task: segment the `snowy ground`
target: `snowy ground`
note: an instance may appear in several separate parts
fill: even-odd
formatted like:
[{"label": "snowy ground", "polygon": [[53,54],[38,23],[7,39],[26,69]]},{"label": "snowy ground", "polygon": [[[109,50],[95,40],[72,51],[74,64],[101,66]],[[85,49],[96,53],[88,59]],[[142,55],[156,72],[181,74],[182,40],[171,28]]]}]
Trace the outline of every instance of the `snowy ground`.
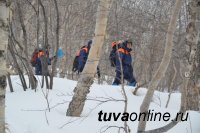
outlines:
[{"label": "snowy ground", "polygon": [[[101,110],[108,113],[111,112],[119,113],[123,113],[124,106],[124,102],[119,101],[117,102],[110,99],[124,100],[119,86],[100,85],[94,84],[92,87],[88,97],[89,100],[87,101],[82,114],[81,118],[75,117],[66,117],[66,111],[73,94],[73,90],[77,82],[71,80],[55,78],[54,83],[54,89],[48,92],[48,98],[50,106],[50,113],[47,109],[47,102],[44,96],[47,92],[47,90],[40,87],[38,87],[36,93],[34,90],[28,89],[27,91],[23,91],[19,78],[16,76],[12,76],[12,81],[14,88],[14,93],[10,92],[7,86],[6,101],[6,122],[8,125],[8,129],[7,133],[81,133],[99,133],[104,131],[107,133],[117,133],[119,129],[115,128],[110,128],[106,131],[107,126],[123,126],[123,122],[120,118],[116,121],[112,120],[107,122],[103,121],[102,122],[98,121],[98,114]],[[167,93],[156,92],[154,96],[153,101],[151,104],[151,109],[154,109],[154,112],[169,112],[171,116],[170,120],[174,118],[179,109],[180,101],[180,93],[172,94],[168,109],[165,108],[168,95]],[[192,111],[189,111],[188,121],[181,122],[175,127],[167,132],[169,133],[200,133],[200,113]],[[139,109],[145,94],[146,90],[141,88],[139,91],[139,96],[134,96],[131,92],[135,88],[129,87],[125,87],[128,97],[128,111],[130,114],[134,112],[139,114]],[[161,121],[156,121],[152,122],[148,122],[147,129],[152,129],[160,127],[165,125],[170,122]],[[130,121],[129,119],[128,124],[131,130],[131,133],[135,133],[138,125],[138,121]],[[98,102],[107,100],[112,100],[108,102],[102,103]]]}]

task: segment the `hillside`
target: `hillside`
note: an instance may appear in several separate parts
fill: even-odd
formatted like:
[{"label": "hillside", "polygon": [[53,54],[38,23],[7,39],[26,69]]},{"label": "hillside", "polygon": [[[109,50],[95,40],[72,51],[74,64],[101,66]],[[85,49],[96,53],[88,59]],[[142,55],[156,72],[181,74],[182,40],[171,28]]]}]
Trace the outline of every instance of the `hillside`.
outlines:
[{"label": "hillside", "polygon": [[[10,92],[8,86],[6,92],[6,121],[9,132],[7,129],[7,133],[76,133],[99,133],[101,132],[114,133],[118,132],[118,128],[108,128],[107,132],[106,130],[108,126],[117,126],[119,127],[123,126],[123,121],[121,120],[124,106],[123,98],[120,87],[119,86],[101,85],[93,84],[81,117],[80,118],[74,117],[66,117],[66,112],[68,104],[71,99],[73,94],[73,90],[76,84],[75,81],[65,79],[55,78],[54,89],[47,91],[46,89],[42,89],[39,86],[36,91],[28,89],[25,93],[20,85],[20,81],[18,76],[13,76],[12,81],[14,88],[14,93]],[[180,93],[173,93],[167,110],[165,107],[168,95],[167,93],[156,92],[154,96],[153,101],[151,104],[151,113],[159,112],[162,114],[168,111],[171,116],[170,120],[174,118],[179,109],[180,101]],[[199,125],[200,119],[200,113],[192,111],[190,111],[188,116],[188,120],[180,123],[175,127],[167,133],[175,133],[179,132],[184,133],[199,133],[200,129]],[[128,98],[128,112],[129,114],[133,113],[132,118],[133,120],[138,113],[139,115],[139,109],[145,94],[146,90],[145,88],[139,89],[138,96],[134,96],[131,92],[135,89],[127,86],[125,87]],[[103,117],[100,118],[99,113],[100,111],[109,113],[111,112],[116,114],[121,113],[118,118],[116,122],[112,116],[111,121],[103,121]],[[156,120],[147,123],[147,129],[151,129],[155,128],[160,127],[168,123],[162,120],[160,121]],[[137,120],[132,122],[129,118],[128,124],[130,128],[132,133],[136,132],[138,123]],[[47,106],[47,102],[44,95],[48,93],[48,99],[50,108],[50,112],[48,111]],[[108,113],[106,117],[108,119]],[[102,121],[98,120],[102,119]]]}]

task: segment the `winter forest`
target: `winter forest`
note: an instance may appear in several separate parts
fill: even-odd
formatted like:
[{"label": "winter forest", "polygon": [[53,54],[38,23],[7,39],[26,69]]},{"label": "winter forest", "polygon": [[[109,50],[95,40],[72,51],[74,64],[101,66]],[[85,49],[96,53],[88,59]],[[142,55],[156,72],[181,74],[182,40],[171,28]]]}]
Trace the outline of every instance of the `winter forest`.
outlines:
[{"label": "winter forest", "polygon": [[81,133],[161,133],[165,132],[170,133],[200,133],[200,15],[200,0],[0,0],[0,118],[0,133]]}]

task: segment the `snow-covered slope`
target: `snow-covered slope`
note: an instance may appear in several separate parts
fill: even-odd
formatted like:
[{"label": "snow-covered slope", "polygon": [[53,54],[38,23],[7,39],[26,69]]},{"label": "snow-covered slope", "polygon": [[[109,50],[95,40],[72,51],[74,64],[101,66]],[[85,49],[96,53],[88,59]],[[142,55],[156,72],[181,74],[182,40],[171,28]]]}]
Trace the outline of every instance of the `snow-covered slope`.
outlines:
[{"label": "snow-covered slope", "polygon": [[[38,87],[36,92],[30,89],[24,92],[20,83],[19,77],[13,75],[12,80],[14,88],[14,93],[10,92],[7,86],[6,101],[6,121],[9,130],[7,133],[61,133],[99,133],[104,131],[109,126],[116,126],[120,127],[123,126],[123,122],[121,119],[124,107],[124,101],[119,101],[124,99],[119,86],[101,85],[94,84],[90,90],[86,104],[84,107],[84,110],[80,118],[76,117],[67,117],[66,114],[69,102],[71,99],[73,94],[73,90],[76,85],[76,82],[71,80],[55,78],[53,90],[41,89],[41,87]],[[170,120],[167,122],[162,120],[158,121],[159,120],[148,122],[147,129],[152,129],[163,126],[170,122],[176,115],[179,110],[180,100],[180,94],[176,93],[172,94],[168,109],[165,108],[168,95],[167,93],[156,92],[154,96],[153,100],[151,104],[151,108],[152,114],[159,112],[163,114],[167,112],[171,115]],[[188,116],[188,120],[180,123],[175,127],[167,133],[200,133],[200,113],[192,111],[190,111]],[[128,113],[131,114],[132,112],[132,119],[134,119],[137,113],[139,116],[139,109],[143,99],[146,92],[146,88],[139,89],[138,96],[135,96],[131,93],[135,88],[126,86],[125,88],[128,96]],[[121,113],[118,120],[116,122],[112,117],[111,121],[101,121],[97,120],[100,119],[98,114],[100,111],[110,113],[108,112],[117,113]],[[129,118],[128,124],[131,130],[131,133],[135,133],[138,125],[138,121],[131,121]],[[108,128],[107,133],[114,133],[118,132],[118,128]],[[48,94],[48,100],[50,108],[50,113],[47,107],[48,105],[44,95]],[[108,113],[106,117],[108,119]]]}]

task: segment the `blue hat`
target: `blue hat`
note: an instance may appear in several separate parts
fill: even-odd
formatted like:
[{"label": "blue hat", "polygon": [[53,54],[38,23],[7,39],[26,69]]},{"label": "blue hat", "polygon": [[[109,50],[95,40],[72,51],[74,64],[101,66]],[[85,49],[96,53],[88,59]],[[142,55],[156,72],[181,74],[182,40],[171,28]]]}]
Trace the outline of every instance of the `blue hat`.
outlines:
[{"label": "blue hat", "polygon": [[57,52],[57,56],[58,58],[62,58],[64,55],[64,53],[62,49],[60,47]]}]

